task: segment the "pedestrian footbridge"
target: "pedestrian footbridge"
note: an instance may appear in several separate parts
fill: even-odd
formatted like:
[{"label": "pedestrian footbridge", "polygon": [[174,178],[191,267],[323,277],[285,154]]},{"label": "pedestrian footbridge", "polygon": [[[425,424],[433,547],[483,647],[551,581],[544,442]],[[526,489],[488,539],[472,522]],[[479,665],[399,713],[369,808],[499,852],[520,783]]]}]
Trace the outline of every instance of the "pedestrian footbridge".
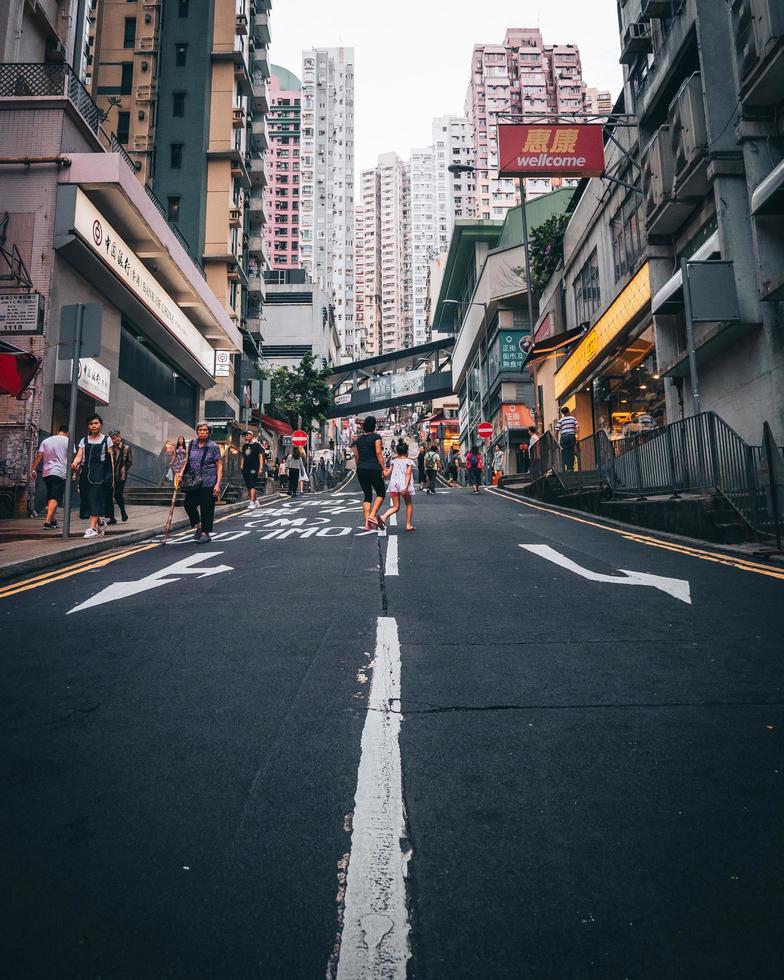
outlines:
[{"label": "pedestrian footbridge", "polygon": [[451,365],[455,338],[447,338],[335,367],[327,380],[332,386],[336,402],[326,413],[328,419],[370,412],[410,403],[444,397],[453,394]]}]

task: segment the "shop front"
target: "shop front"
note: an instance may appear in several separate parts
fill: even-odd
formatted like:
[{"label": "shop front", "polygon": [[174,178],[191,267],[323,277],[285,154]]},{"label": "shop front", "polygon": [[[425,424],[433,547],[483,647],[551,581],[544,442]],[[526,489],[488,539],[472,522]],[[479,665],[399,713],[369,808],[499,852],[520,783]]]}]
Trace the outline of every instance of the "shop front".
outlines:
[{"label": "shop front", "polygon": [[651,308],[650,266],[646,262],[575,347],[553,376],[554,396],[560,406],[568,406],[578,419],[580,438],[602,430],[613,440],[666,423],[664,382],[658,373]]}]

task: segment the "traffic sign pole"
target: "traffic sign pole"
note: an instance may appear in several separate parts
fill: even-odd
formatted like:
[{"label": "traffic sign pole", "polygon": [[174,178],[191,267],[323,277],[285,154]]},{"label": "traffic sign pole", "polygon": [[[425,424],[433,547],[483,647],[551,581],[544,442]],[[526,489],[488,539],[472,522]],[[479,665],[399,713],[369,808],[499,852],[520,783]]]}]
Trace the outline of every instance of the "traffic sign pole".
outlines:
[{"label": "traffic sign pole", "polygon": [[71,366],[71,379],[67,454],[66,459],[66,479],[63,506],[63,539],[67,540],[70,534],[71,508],[71,502],[73,479],[73,472],[71,466],[73,457],[77,402],[78,396],[78,383],[80,364],[84,304],[78,304],[76,312],[76,322],[74,343]]}]

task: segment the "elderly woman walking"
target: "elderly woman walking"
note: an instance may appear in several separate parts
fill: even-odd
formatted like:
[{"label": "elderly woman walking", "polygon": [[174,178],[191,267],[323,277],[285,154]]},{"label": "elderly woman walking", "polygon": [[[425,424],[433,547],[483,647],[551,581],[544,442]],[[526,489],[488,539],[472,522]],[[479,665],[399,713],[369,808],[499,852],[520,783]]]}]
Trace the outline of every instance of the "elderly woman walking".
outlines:
[{"label": "elderly woman walking", "polygon": [[213,529],[215,504],[220,492],[223,464],[219,446],[210,439],[211,427],[205,422],[200,422],[196,428],[197,440],[191,440],[188,446],[186,461],[179,484],[185,495],[184,506],[194,532],[194,541],[206,543],[210,541],[210,535]]}]

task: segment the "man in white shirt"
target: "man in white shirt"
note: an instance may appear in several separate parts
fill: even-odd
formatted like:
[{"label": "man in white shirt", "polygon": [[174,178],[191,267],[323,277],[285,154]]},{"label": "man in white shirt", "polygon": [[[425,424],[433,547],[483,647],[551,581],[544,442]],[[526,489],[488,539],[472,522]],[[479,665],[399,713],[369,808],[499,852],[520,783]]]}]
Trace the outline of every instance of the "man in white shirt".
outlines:
[{"label": "man in white shirt", "polygon": [[60,425],[57,434],[49,437],[42,442],[33,463],[32,472],[35,478],[39,464],[43,461],[43,478],[47,491],[47,509],[46,520],[42,526],[46,529],[58,529],[56,514],[58,506],[62,504],[67,473],[68,426]]}]

